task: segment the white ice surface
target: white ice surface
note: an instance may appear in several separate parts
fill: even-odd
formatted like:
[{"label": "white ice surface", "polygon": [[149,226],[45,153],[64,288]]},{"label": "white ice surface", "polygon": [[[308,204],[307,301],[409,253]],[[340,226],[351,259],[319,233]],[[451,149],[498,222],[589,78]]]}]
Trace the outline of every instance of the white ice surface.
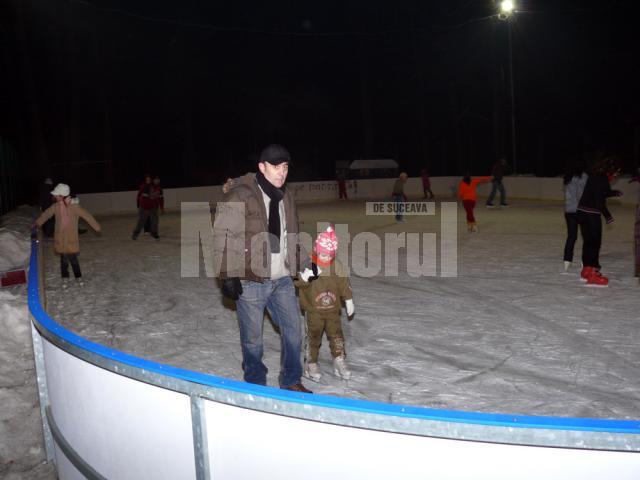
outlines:
[{"label": "white ice surface", "polygon": [[[570,274],[561,274],[565,229],[562,205],[522,200],[505,209],[476,208],[480,233],[467,234],[463,209],[458,210],[458,278],[409,278],[403,258],[399,276],[385,277],[384,271],[374,278],[351,277],[357,313],[350,323],[343,316],[349,364],[354,372],[350,382],[333,376],[326,339],[321,347],[320,366],[324,375],[319,383],[304,381],[316,393],[438,408],[488,412],[629,419],[640,419],[639,284],[632,274],[633,208],[610,203],[617,222],[605,228],[600,262],[611,281],[610,288],[586,288],[578,279],[581,240],[576,246],[576,263]],[[180,216],[176,211],[160,217],[160,242],[142,234],[136,243],[129,238],[136,219],[132,215],[100,218],[104,234],[98,238],[91,232],[81,236],[81,263],[86,285],[61,290],[58,258],[53,256],[50,240],[45,246],[47,309],[58,322],[89,339],[138,356],[189,369],[242,380],[238,326],[232,306],[223,300],[214,279],[205,277],[203,266],[200,278],[180,278]],[[361,232],[439,232],[440,217],[408,217],[405,224],[396,224],[392,217],[366,216],[363,201],[300,203],[301,228],[313,234],[318,220],[349,225],[351,235]],[[265,362],[269,369],[269,385],[276,385],[279,362],[279,336],[265,319]]]}]

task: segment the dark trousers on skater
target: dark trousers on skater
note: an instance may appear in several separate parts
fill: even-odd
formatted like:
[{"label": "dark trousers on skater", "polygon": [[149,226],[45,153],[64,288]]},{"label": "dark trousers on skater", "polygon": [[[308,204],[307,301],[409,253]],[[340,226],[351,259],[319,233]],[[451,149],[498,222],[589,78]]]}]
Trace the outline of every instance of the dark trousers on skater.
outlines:
[{"label": "dark trousers on skater", "polygon": [[62,278],[69,278],[69,263],[71,264],[75,279],[76,278],[80,278],[82,274],[80,268],[78,258],[78,254],[60,254],[61,262],[61,274]]},{"label": "dark trousers on skater", "polygon": [[492,179],[492,190],[489,197],[487,201],[487,205],[492,205],[495,196],[497,191],[501,192],[500,193],[500,205],[506,205],[506,194],[504,186],[501,179]]},{"label": "dark trousers on skater", "polygon": [[148,209],[139,208],[139,215],[138,222],[133,233],[133,238],[136,239],[143,228],[148,218],[149,219],[150,225],[150,231],[152,236],[158,238],[158,208]]},{"label": "dark trousers on skater", "polygon": [[395,194],[392,196],[396,206],[396,213],[395,217],[396,221],[401,222],[403,222],[403,215],[402,210],[404,206],[404,196],[400,194]]},{"label": "dark trousers on skater", "polygon": [[565,212],[565,219],[567,227],[567,236],[564,249],[564,261],[571,262],[573,261],[574,247],[577,239],[578,233],[578,214]]},{"label": "dark trousers on skater", "polygon": [[583,240],[582,262],[584,267],[589,267],[600,268],[599,259],[599,255],[602,239],[602,222],[600,214],[578,211],[578,221]]}]

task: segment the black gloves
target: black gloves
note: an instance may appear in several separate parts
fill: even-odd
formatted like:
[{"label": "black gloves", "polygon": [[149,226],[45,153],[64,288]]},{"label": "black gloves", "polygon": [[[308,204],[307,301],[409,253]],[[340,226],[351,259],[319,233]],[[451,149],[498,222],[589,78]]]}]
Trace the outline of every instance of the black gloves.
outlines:
[{"label": "black gloves", "polygon": [[222,291],[223,295],[235,301],[237,301],[243,292],[242,286],[239,277],[234,277],[232,278],[227,278],[222,280]]},{"label": "black gloves", "polygon": [[309,283],[317,279],[319,275],[317,263],[312,263],[311,267],[313,274],[308,280]]}]

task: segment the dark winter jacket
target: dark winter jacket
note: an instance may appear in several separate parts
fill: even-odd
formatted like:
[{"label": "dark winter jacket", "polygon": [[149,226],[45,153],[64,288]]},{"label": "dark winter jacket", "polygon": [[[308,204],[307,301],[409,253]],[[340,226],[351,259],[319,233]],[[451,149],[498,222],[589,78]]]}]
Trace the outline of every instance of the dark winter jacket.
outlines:
[{"label": "dark winter jacket", "polygon": [[493,167],[492,171],[492,175],[495,181],[496,180],[502,180],[504,176],[512,172],[511,171],[510,167],[506,164],[501,163],[503,162],[497,162]]},{"label": "dark winter jacket", "polygon": [[593,175],[589,175],[579,202],[577,210],[582,212],[594,214],[603,214],[607,220],[611,220],[611,216],[606,206],[606,199],[615,196],[619,196],[620,192],[611,189],[607,176],[604,174],[597,174]]},{"label": "dark winter jacket", "polygon": [[145,210],[153,209],[157,207],[156,202],[152,197],[152,193],[154,188],[155,187],[151,184],[144,183],[139,187],[137,201],[139,207]]},{"label": "dark winter jacket", "polygon": [[[263,193],[258,184],[254,173],[250,173],[234,180],[233,185],[217,206],[214,227],[214,263],[222,278],[236,277],[247,280],[261,282],[271,277],[271,254],[268,237],[268,216],[263,197]],[[286,233],[285,248],[285,266],[294,275],[301,270],[300,260],[310,258],[304,246],[298,242],[299,225],[296,205],[292,193],[285,189],[283,201],[285,216],[281,220]]]},{"label": "dark winter jacket", "polygon": [[404,196],[404,188],[405,182],[400,178],[395,181],[392,193],[392,195],[397,196],[395,195],[400,195]]},{"label": "dark winter jacket", "polygon": [[164,205],[163,188],[158,185],[152,185],[150,196],[155,208],[159,208],[164,210]]}]

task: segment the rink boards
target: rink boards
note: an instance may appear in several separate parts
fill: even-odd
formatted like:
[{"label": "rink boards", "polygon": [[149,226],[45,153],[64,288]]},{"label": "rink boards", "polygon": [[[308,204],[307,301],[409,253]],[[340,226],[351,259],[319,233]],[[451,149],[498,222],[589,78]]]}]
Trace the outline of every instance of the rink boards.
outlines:
[{"label": "rink boards", "polygon": [[91,342],[63,328],[47,315],[40,302],[41,287],[39,245],[33,241],[29,279],[29,301],[42,416],[48,458],[55,461],[60,479],[90,478],[129,479],[295,479],[325,479],[329,477],[375,479],[399,478],[404,479],[530,479],[551,478],[574,479],[637,479],[640,466],[640,421],[505,415],[429,409],[283,391],[189,371],[145,360]]}]

